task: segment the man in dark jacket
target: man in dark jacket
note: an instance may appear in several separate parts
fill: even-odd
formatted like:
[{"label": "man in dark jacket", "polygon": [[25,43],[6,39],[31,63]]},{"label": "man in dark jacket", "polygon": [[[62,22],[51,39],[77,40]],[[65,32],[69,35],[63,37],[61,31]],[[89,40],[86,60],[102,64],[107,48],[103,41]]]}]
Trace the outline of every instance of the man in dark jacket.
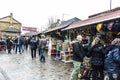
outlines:
[{"label": "man in dark jacket", "polygon": [[81,63],[83,62],[83,51],[82,40],[82,36],[80,35],[77,36],[77,41],[75,41],[71,43],[73,47],[73,62],[74,66],[73,70],[71,74],[70,80],[77,80],[78,74],[80,70]]},{"label": "man in dark jacket", "polygon": [[31,59],[36,58],[36,54],[37,46],[37,41],[35,36],[34,35],[30,41],[31,51],[31,56],[33,58]]},{"label": "man in dark jacket", "polygon": [[11,51],[13,43],[10,37],[9,36],[6,40],[6,42],[8,53],[11,53]]},{"label": "man in dark jacket", "polygon": [[18,35],[14,42],[15,42],[15,50],[16,54],[19,48],[19,53],[21,54],[22,43],[23,43],[20,35]]}]

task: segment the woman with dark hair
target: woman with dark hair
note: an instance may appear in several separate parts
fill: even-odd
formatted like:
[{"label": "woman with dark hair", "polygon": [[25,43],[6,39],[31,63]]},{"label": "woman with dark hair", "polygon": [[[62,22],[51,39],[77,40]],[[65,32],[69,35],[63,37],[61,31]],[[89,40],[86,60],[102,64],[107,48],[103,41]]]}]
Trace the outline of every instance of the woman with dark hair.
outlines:
[{"label": "woman with dark hair", "polygon": [[91,63],[93,72],[92,76],[93,74],[93,79],[91,80],[99,80],[98,77],[99,74],[100,76],[99,75],[100,80],[104,80],[104,73],[103,75],[104,67],[104,47],[102,43],[99,41],[102,40],[98,37],[95,37],[95,38],[92,43],[91,48],[89,50],[88,57],[91,57]]}]

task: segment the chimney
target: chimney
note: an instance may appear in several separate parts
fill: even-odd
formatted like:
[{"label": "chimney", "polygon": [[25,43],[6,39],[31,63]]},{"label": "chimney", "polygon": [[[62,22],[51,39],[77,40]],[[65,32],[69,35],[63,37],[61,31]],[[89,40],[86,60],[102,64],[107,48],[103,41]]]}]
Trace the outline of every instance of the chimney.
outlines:
[{"label": "chimney", "polygon": [[10,13],[11,18],[13,15],[13,13]]},{"label": "chimney", "polygon": [[10,13],[10,27],[14,26],[13,25],[13,13]]}]

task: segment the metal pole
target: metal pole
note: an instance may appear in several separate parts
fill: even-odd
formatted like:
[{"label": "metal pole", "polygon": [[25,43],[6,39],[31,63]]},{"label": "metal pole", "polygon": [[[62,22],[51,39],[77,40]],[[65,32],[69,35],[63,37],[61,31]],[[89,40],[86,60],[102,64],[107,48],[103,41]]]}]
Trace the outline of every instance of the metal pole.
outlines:
[{"label": "metal pole", "polygon": [[112,4],[112,0],[110,0],[110,10],[111,12]]}]

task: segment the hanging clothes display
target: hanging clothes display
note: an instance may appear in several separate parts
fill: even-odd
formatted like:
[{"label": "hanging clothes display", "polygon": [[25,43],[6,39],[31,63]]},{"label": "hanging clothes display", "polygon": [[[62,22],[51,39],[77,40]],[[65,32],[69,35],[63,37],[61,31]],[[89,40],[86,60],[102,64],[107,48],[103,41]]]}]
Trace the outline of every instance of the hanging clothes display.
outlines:
[{"label": "hanging clothes display", "polygon": [[113,26],[114,22],[110,22],[107,27],[108,30],[111,31]]},{"label": "hanging clothes display", "polygon": [[115,32],[120,32],[120,21],[119,20],[115,20],[114,24],[112,28],[112,31]]},{"label": "hanging clothes display", "polygon": [[108,26],[108,22],[104,22],[102,26],[102,31],[106,31],[104,32],[108,31],[107,26]]}]

